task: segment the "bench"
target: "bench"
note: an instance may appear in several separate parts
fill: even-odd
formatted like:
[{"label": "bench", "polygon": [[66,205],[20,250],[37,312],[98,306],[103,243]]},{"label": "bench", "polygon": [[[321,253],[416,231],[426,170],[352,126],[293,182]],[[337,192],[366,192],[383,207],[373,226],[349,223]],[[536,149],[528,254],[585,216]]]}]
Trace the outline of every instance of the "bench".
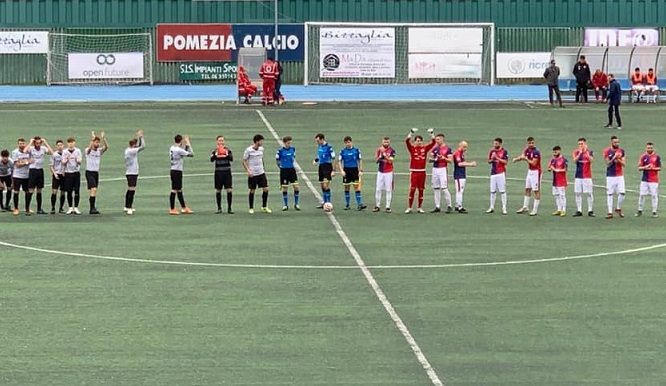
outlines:
[{"label": "bench", "polygon": [[[261,97],[262,93],[263,83],[261,80],[251,80],[252,85],[256,86],[256,91],[253,97]],[[244,100],[245,96],[240,94],[238,87],[238,84],[236,84],[238,103],[242,103],[243,99]]]}]

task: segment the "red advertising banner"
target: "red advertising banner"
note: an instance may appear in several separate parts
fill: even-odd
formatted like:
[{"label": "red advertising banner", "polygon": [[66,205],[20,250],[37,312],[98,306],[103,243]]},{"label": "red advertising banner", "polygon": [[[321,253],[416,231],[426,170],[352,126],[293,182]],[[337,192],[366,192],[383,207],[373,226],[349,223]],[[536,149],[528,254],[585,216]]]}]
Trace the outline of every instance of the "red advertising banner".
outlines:
[{"label": "red advertising banner", "polygon": [[205,61],[232,61],[232,51],[236,49],[231,24],[191,24],[157,24],[157,62],[171,62],[186,61],[190,62]]}]

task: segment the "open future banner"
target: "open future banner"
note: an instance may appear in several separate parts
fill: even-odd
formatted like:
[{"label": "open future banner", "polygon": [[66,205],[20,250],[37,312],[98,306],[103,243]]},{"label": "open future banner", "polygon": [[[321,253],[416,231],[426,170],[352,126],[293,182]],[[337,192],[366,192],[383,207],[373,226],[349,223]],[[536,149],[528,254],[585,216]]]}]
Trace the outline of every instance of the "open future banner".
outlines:
[{"label": "open future banner", "polygon": [[584,45],[587,46],[659,46],[659,33],[658,29],[646,28],[640,29],[618,28],[603,29],[597,28],[585,28]]},{"label": "open future banner", "polygon": [[157,24],[157,34],[156,55],[158,62],[203,62],[207,61],[218,62],[236,62],[239,49],[245,47],[262,47],[266,48],[268,56],[274,56],[274,51],[277,46],[279,61],[304,62],[304,24],[279,24],[278,29],[278,36],[275,40],[274,25],[268,24]]}]

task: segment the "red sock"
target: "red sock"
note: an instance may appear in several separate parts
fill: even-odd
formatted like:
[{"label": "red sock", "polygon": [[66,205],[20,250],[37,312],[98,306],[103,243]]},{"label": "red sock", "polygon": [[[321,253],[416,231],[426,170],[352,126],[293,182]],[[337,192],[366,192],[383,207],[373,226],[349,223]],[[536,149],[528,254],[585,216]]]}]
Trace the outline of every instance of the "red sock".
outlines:
[{"label": "red sock", "polygon": [[413,188],[410,188],[408,199],[408,207],[411,208],[412,208],[414,200],[415,190],[417,189]]},{"label": "red sock", "polygon": [[424,189],[419,189],[418,206],[418,208],[422,208],[422,205],[424,197]]}]

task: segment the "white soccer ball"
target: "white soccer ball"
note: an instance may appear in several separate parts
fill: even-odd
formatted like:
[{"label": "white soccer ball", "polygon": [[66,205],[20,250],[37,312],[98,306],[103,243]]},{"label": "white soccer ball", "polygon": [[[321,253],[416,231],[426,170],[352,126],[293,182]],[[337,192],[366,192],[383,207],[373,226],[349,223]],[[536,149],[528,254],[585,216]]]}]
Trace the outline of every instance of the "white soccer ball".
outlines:
[{"label": "white soccer ball", "polygon": [[333,207],[332,203],[328,202],[327,202],[323,204],[323,210],[326,212],[331,212],[333,211]]}]

